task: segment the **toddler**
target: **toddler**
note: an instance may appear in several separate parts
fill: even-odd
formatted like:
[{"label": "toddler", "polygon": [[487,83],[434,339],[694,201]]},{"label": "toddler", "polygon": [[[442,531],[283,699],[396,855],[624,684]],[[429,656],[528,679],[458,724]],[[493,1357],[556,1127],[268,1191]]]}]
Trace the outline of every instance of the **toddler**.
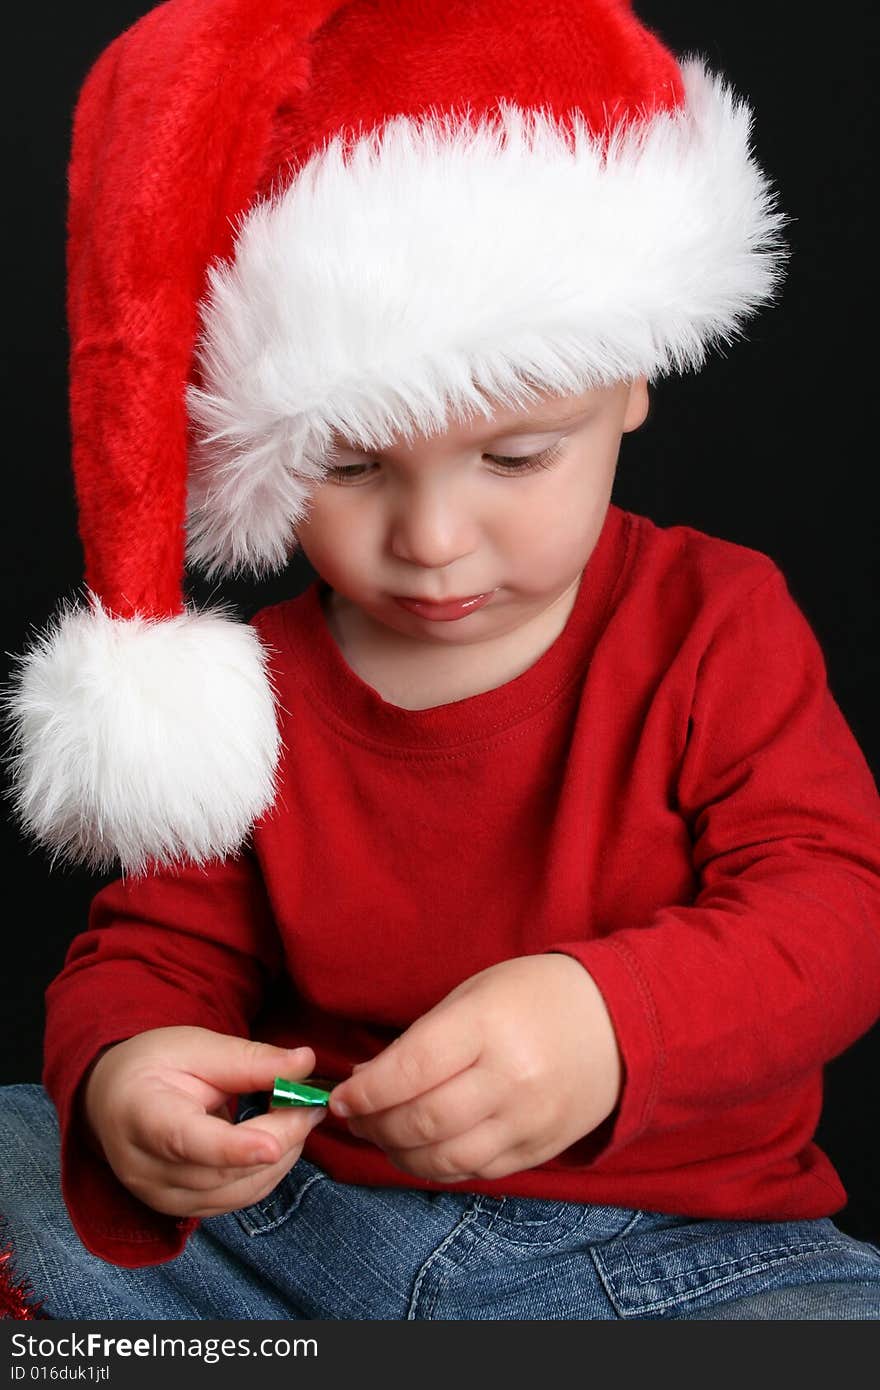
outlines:
[{"label": "toddler", "polygon": [[[77,109],[72,156],[69,266],[74,457],[89,600],[63,612],[23,660],[15,694],[17,807],[24,824],[53,854],[124,872],[100,893],[47,996],[44,1084],[3,1091],[4,1212],[18,1276],[53,1319],[880,1319],[880,1251],[833,1224],[847,1194],[815,1136],[825,1065],[867,1031],[880,1013],[880,797],[830,689],[819,644],[770,557],[684,526],[661,527],[610,502],[621,439],[645,420],[651,381],[696,366],[776,292],[783,256],[780,212],[749,147],[749,109],[698,58],[677,61],[623,0],[454,4],[169,0],[110,45],[87,79]],[[211,573],[280,568],[299,544],[317,576],[305,591],[239,625],[225,611],[187,609],[181,582],[186,557]],[[270,1109],[273,1078],[319,1076],[333,1086],[328,1108]]]}]

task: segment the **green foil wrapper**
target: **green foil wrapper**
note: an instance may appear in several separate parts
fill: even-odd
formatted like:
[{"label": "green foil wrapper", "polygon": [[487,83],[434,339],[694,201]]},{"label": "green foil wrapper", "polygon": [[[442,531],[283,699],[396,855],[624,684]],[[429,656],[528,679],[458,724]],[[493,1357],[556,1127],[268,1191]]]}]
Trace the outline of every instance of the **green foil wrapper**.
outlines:
[{"label": "green foil wrapper", "polygon": [[324,1106],[328,1105],[330,1090],[324,1088],[324,1083],[318,1078],[310,1078],[306,1081],[291,1081],[277,1076],[273,1082],[273,1090],[270,1103],[273,1107],[296,1106]]}]

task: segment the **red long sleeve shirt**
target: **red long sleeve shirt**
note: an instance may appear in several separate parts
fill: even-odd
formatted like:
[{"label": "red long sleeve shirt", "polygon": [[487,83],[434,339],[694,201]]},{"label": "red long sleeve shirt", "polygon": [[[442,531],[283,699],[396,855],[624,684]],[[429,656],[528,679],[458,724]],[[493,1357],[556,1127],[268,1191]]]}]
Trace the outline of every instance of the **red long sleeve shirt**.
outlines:
[{"label": "red long sleeve shirt", "polygon": [[[880,1015],[880,800],[868,767],[830,691],[820,646],[775,564],[759,552],[680,526],[666,528],[612,505],[565,629],[533,667],[497,689],[435,708],[411,711],[392,705],[351,671],[325,623],[318,579],[298,598],[262,611],[253,621],[271,650],[285,747],[278,800],[245,853],[223,864],[113,883],[96,897],[88,929],[73,940],[63,970],[48,989],[44,1080],[61,1117],[63,1190],[75,1227],[89,1250],[120,1265],[149,1265],[176,1255],[197,1222],[157,1214],[128,1193],[81,1139],[76,1092],[101,1047],[155,1026],[184,1023],[316,1050],[318,1073],[342,1079],[471,974],[513,956],[561,950],[588,969],[605,998],[622,1052],[625,1079],[617,1109],[596,1132],[534,1169],[467,1186],[475,1191],[628,1206],[707,1217],[780,1219],[831,1214],[847,1200],[837,1173],[813,1139],[821,1108],[823,1064],[852,1044]],[[304,1153],[340,1182],[436,1188],[394,1168],[377,1149],[330,1115],[308,1138]]]}]

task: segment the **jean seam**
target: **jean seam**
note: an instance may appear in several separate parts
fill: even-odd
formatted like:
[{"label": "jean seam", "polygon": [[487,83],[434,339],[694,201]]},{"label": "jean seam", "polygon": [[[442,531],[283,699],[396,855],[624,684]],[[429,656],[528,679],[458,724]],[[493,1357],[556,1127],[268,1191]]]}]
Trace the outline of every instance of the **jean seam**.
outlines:
[{"label": "jean seam", "polygon": [[[493,1242],[499,1245],[504,1245],[514,1250],[527,1252],[553,1249],[562,1242],[578,1235],[590,1217],[592,1208],[585,1203],[576,1221],[562,1232],[543,1240],[518,1241],[501,1230],[493,1231],[495,1221],[485,1230],[484,1238],[491,1236]],[[621,1238],[631,1230],[643,1214],[639,1211],[635,1211],[623,1230],[587,1244],[600,1244],[611,1243]],[[558,1216],[545,1223],[514,1223],[503,1217],[507,1225],[534,1224],[550,1224],[559,1220]]]},{"label": "jean seam", "polygon": [[[753,1258],[763,1261],[745,1269],[741,1260],[740,1267],[713,1281],[705,1282],[676,1294],[667,1294],[628,1306],[617,1281],[603,1265],[600,1251],[594,1252],[593,1258],[601,1281],[614,1306],[626,1317],[665,1310],[671,1307],[696,1301],[706,1294],[731,1285],[748,1276],[762,1273],[788,1262],[796,1265],[820,1249],[830,1248],[850,1250],[846,1243],[829,1241],[805,1245],[805,1248],[777,1247],[781,1253],[772,1261],[764,1258],[768,1252],[756,1252]],[[810,1280],[811,1283],[829,1282],[826,1275],[825,1279]],[[708,1268],[723,1269],[725,1265],[715,1265]],[[679,1277],[684,1277],[689,1271],[685,1271]],[[664,1280],[642,1282],[669,1282]]]},{"label": "jean seam", "polygon": [[[450,1264],[450,1268],[441,1277],[426,1306],[426,1310],[429,1318],[438,1304],[447,1285],[453,1274],[464,1269],[477,1258],[480,1248],[490,1236],[502,1213],[506,1198],[501,1198],[498,1206],[491,1214],[488,1224],[479,1237],[475,1234],[470,1248],[463,1259]],[[476,1196],[472,1205],[450,1234],[428,1258],[420,1271],[411,1301],[408,1318],[415,1318],[417,1291],[434,1260],[446,1250],[455,1237],[472,1225],[480,1214],[489,1210],[484,1197]]]},{"label": "jean seam", "polygon": [[[476,1220],[478,1209],[475,1204],[464,1212],[448,1235],[429,1255],[420,1268],[415,1281],[407,1310],[406,1320],[417,1320],[417,1307],[422,1285],[432,1266],[456,1238]],[[432,1299],[431,1307],[436,1306],[437,1293]]]},{"label": "jean seam", "polygon": [[630,1250],[625,1252],[632,1271],[634,1282],[639,1287],[649,1284],[656,1285],[673,1282],[690,1274],[705,1273],[721,1270],[735,1271],[739,1267],[747,1267],[750,1261],[766,1259],[772,1257],[769,1263],[777,1263],[788,1255],[794,1257],[828,1248],[847,1250],[851,1248],[847,1242],[831,1240],[824,1241],[798,1242],[754,1251],[746,1255],[711,1265],[701,1265],[696,1269],[684,1269],[675,1274],[639,1278]]},{"label": "jean seam", "polygon": [[[602,1210],[615,1211],[620,1213],[629,1212],[633,1213],[635,1218],[639,1218],[645,1213],[639,1209],[612,1206],[602,1207],[595,1204],[566,1201],[562,1199],[530,1199],[528,1201],[546,1201],[557,1207],[566,1208],[575,1207],[582,1210],[592,1211],[597,1209]],[[559,1214],[555,1213],[542,1220],[522,1220],[504,1215],[503,1209],[499,1209],[496,1224],[517,1228],[536,1228],[545,1227],[555,1223],[560,1219]],[[628,1224],[632,1225],[633,1216]]]},{"label": "jean seam", "polygon": [[[276,1218],[259,1224],[245,1221],[245,1212],[256,1211],[265,1217],[280,1198],[272,1199],[272,1193],[262,1202],[237,1210],[234,1214],[240,1226],[251,1239],[271,1233],[287,1221],[299,1207],[308,1189],[317,1182],[325,1180],[325,1174],[318,1172],[309,1177],[295,1193],[292,1200]],[[286,1180],[282,1178],[282,1183]]]},{"label": "jean seam", "polygon": [[[670,1295],[640,1304],[627,1310],[624,1316],[632,1316],[647,1312],[662,1310],[697,1300],[703,1295],[733,1284],[744,1275],[762,1273],[784,1263],[784,1258],[779,1258],[756,1266],[752,1269],[739,1271],[693,1289],[688,1289],[677,1295]],[[808,1249],[791,1256],[791,1262],[796,1263],[813,1252]],[[818,1284],[832,1282],[826,1278],[809,1281]],[[762,1292],[772,1293],[781,1292],[781,1289],[770,1289]],[[617,1307],[617,1299],[613,1299]],[[742,1297],[750,1296],[743,1293]]]}]

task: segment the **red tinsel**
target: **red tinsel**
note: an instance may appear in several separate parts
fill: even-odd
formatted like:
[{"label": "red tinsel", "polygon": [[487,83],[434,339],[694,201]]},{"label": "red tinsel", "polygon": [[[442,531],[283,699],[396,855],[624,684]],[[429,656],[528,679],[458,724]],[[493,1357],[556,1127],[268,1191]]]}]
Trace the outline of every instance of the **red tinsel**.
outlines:
[{"label": "red tinsel", "polygon": [[41,1301],[36,1299],[26,1278],[16,1281],[13,1270],[13,1249],[11,1241],[7,1241],[6,1245],[0,1252],[0,1319],[32,1320],[45,1319],[49,1316],[42,1311]]}]

